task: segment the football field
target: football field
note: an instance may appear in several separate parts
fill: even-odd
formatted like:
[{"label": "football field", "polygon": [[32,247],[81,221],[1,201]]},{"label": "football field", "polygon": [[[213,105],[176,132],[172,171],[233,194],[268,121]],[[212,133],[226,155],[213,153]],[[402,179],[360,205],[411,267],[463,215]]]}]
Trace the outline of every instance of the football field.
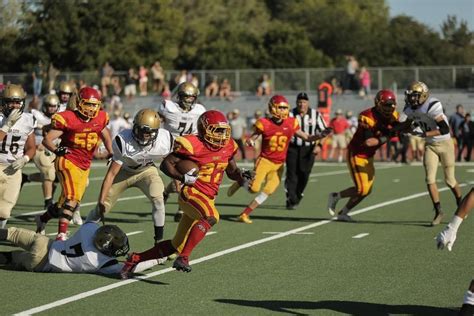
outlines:
[{"label": "football field", "polygon": [[[455,210],[454,198],[443,182],[441,169],[438,176],[442,207],[446,215],[441,225],[434,227],[429,225],[434,214],[424,181],[423,167],[419,165],[376,164],[376,177],[373,192],[352,212],[356,223],[344,223],[332,221],[326,209],[328,193],[346,188],[352,184],[345,164],[317,164],[313,169],[304,199],[297,210],[286,210],[283,186],[251,215],[254,224],[249,225],[236,222],[236,218],[253,196],[241,189],[231,199],[225,195],[230,182],[225,178],[216,202],[221,217],[220,221],[196,248],[191,257],[192,272],[188,274],[171,270],[172,260],[145,272],[139,277],[124,281],[106,276],[81,274],[37,273],[10,270],[0,266],[2,285],[1,315],[22,314],[67,315],[128,315],[132,314],[155,315],[332,315],[343,314],[366,315],[455,315],[474,272],[472,257],[474,246],[474,221],[469,217],[462,225],[452,252],[436,250],[434,238],[450,219]],[[119,225],[129,236],[132,251],[143,251],[153,245],[153,226],[151,216],[151,205],[138,189],[129,189],[122,197],[106,219],[107,223]],[[30,183],[24,187],[8,225],[35,230],[34,215],[42,209],[41,185]],[[97,162],[91,172],[91,181],[84,198],[81,213],[84,218],[96,202],[105,168],[103,162]],[[464,195],[474,183],[474,164],[457,166],[456,175]],[[173,218],[177,205],[175,193],[168,201],[166,212],[165,238],[171,238],[176,228]],[[56,233],[57,221],[53,219],[46,228],[47,233]],[[14,249],[5,243],[0,246],[1,251]],[[37,172],[34,168],[28,167],[26,173]],[[340,200],[338,210],[346,201]],[[78,228],[71,225],[72,232]]]}]

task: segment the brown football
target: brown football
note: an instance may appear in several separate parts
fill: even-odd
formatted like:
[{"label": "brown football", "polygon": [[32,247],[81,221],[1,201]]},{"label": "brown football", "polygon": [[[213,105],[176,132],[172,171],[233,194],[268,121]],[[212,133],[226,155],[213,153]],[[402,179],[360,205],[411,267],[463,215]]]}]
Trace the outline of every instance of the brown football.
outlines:
[{"label": "brown football", "polygon": [[194,161],[190,160],[180,160],[176,165],[176,169],[182,174],[184,175],[185,174],[190,170],[194,168],[197,170],[194,173],[195,176],[197,174],[199,170],[199,166]]}]

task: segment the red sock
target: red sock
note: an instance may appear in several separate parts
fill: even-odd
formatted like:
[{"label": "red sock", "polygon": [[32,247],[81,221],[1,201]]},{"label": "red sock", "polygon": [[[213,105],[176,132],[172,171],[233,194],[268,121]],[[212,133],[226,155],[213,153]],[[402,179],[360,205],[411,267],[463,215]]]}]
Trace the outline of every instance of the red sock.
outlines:
[{"label": "red sock", "polygon": [[184,247],[180,254],[180,256],[182,256],[189,257],[192,251],[197,245],[205,236],[208,230],[210,230],[211,226],[206,220],[202,219],[194,225],[191,230],[189,234],[188,238]]},{"label": "red sock", "polygon": [[249,215],[252,211],[253,212],[254,209],[250,208],[251,207],[246,207],[242,213],[241,212],[241,216],[243,214]]},{"label": "red sock", "polygon": [[65,233],[66,235],[68,228],[69,223],[70,222],[66,221],[59,220],[58,225],[58,234],[61,233]]},{"label": "red sock", "polygon": [[48,223],[51,218],[52,218],[51,214],[47,211],[40,216],[40,220],[44,223]]},{"label": "red sock", "polygon": [[162,258],[172,254],[176,252],[176,250],[173,246],[172,247],[171,240],[166,240],[158,243],[153,247],[143,252],[135,254],[139,256],[141,262],[142,261],[146,261],[148,260]]}]

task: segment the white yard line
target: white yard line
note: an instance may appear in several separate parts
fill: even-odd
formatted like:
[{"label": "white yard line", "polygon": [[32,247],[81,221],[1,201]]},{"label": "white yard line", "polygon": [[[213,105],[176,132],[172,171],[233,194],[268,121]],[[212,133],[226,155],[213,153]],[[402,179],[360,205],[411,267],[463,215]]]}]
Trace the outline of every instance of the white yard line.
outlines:
[{"label": "white yard line", "polygon": [[[135,278],[121,281],[105,286],[81,293],[40,306],[23,311],[14,315],[30,315],[38,313],[60,306],[79,300],[117,288],[132,283],[147,279],[170,272],[175,271],[173,268],[168,268],[157,271]],[[232,253],[285,237],[331,223],[335,220],[333,219],[329,220],[324,220],[270,236],[220,251],[191,261],[190,264],[196,264],[207,261]],[[360,214],[389,205],[398,203],[428,195],[428,192],[421,192],[412,195],[380,203],[352,212],[351,215],[355,215]],[[439,192],[449,190],[448,186],[440,189]],[[461,186],[466,186],[466,184],[461,184]]]},{"label": "white yard line", "polygon": [[358,234],[352,237],[354,239],[358,239],[363,238],[369,235],[369,233],[360,233],[362,234]]},{"label": "white yard line", "polygon": [[[297,232],[299,233],[294,233],[294,235],[311,235],[315,233],[312,232]],[[280,234],[283,232],[262,232],[262,234],[268,234],[273,235]]]},{"label": "white yard line", "polygon": [[126,233],[127,236],[137,235],[138,234],[143,233],[143,231],[134,231],[132,232]]}]

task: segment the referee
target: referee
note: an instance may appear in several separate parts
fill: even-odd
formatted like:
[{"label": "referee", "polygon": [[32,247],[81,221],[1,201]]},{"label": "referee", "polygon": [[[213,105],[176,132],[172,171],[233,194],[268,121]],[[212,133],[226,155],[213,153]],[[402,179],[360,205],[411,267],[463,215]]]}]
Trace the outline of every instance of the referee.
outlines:
[{"label": "referee", "polygon": [[[286,174],[285,187],[287,200],[286,201],[286,208],[290,210],[294,210],[302,199],[304,190],[307,184],[312,167],[314,163],[315,157],[319,152],[321,144],[313,142],[307,142],[297,137],[293,137],[290,143],[286,160]],[[314,109],[309,109],[309,100],[308,95],[304,92],[297,94],[296,107],[290,113],[290,117],[294,117],[298,120],[301,130],[311,135],[320,134],[327,136],[331,130],[327,128],[322,115]]]}]

